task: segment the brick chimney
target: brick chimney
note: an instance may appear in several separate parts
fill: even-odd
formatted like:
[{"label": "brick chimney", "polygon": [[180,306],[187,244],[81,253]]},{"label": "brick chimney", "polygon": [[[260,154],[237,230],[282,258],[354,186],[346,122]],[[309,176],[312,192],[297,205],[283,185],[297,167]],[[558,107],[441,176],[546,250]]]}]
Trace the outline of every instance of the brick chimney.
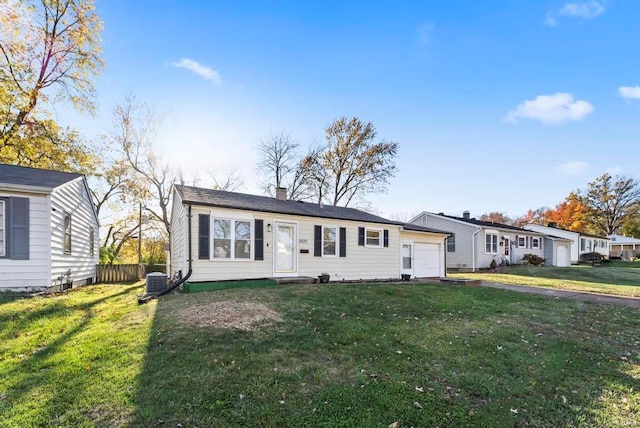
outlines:
[{"label": "brick chimney", "polygon": [[466,210],[467,211],[463,211],[463,219],[468,219],[466,220],[470,219],[470,211]]},{"label": "brick chimney", "polygon": [[287,188],[279,187],[277,187],[276,190],[276,199],[284,201],[288,200],[287,199]]}]

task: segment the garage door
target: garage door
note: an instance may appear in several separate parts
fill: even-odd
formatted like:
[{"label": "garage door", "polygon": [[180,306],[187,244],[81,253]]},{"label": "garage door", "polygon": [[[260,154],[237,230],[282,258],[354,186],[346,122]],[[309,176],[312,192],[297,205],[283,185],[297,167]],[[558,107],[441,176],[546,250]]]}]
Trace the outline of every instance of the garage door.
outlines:
[{"label": "garage door", "polygon": [[559,245],[557,248],[557,266],[561,267],[565,267],[569,266],[568,255],[567,246],[563,245]]},{"label": "garage door", "polygon": [[414,275],[417,277],[441,277],[440,266],[440,245],[438,244],[415,243],[414,252]]}]

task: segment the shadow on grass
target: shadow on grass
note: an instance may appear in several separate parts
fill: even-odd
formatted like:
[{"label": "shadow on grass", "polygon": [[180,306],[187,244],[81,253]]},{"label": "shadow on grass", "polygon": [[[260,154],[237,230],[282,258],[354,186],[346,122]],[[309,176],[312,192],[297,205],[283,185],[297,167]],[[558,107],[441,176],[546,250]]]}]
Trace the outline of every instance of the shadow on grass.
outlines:
[{"label": "shadow on grass", "polygon": [[[632,365],[640,356],[637,344],[633,346],[638,313],[628,309],[587,305],[490,289],[420,285],[333,285],[327,286],[284,287],[268,290],[232,290],[188,296],[174,295],[159,299],[137,392],[134,426],[352,426],[386,426],[398,421],[400,426],[561,426],[569,425],[614,426],[631,422],[640,405],[637,397],[620,413],[623,397],[640,388],[640,382],[629,374]],[[230,300],[258,302],[279,311],[283,321],[254,331],[189,325],[180,319],[180,309],[196,308],[203,317],[206,305]]]},{"label": "shadow on grass", "polygon": [[[130,285],[115,293],[89,300],[85,303],[71,304],[59,299],[70,295],[42,297],[24,300],[34,305],[20,312],[3,312],[0,316],[1,335],[0,342],[8,344],[12,340],[19,342],[15,344],[25,353],[19,354],[8,348],[4,349],[6,368],[2,372],[4,391],[3,398],[0,402],[0,419],[7,417],[11,420],[14,404],[31,401],[36,396],[38,409],[28,421],[31,426],[65,425],[72,426],[74,422],[65,421],[66,413],[80,411],[74,408],[74,397],[82,396],[85,388],[92,388],[92,383],[87,381],[86,374],[93,368],[89,365],[79,368],[75,363],[82,364],[78,355],[78,361],[71,362],[62,356],[74,360],[76,356],[69,357],[69,348],[76,346],[76,341],[81,335],[85,335],[95,316],[94,311],[97,306],[132,292],[138,285]],[[77,348],[78,354],[91,354],[92,350]],[[80,292],[89,289],[84,287],[69,293]],[[24,420],[15,425],[22,425]],[[39,302],[43,307],[37,308]]]}]

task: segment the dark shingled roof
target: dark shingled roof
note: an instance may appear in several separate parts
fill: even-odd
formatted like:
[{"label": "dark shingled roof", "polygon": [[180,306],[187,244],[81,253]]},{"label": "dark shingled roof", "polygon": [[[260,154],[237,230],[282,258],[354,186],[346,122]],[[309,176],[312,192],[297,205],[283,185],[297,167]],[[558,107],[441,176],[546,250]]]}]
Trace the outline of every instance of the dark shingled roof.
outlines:
[{"label": "dark shingled roof", "polygon": [[409,231],[437,233],[449,235],[454,235],[453,233],[435,229],[422,226],[409,223],[407,223],[403,225],[403,229]]},{"label": "dark shingled roof", "polygon": [[[201,188],[181,185],[175,185],[183,203],[189,203],[215,207],[294,215],[355,221],[362,222],[395,225],[407,227],[404,223],[390,220],[357,209],[330,205],[321,206],[318,204],[292,200],[280,200],[269,197]],[[433,230],[423,229],[418,230],[424,232],[447,233]]]},{"label": "dark shingled roof", "polygon": [[474,218],[466,219],[466,218],[448,215],[442,214],[434,214],[436,215],[476,225],[484,227],[489,227],[505,229],[543,235],[542,233],[537,232],[525,229],[518,227],[495,222],[478,220]]},{"label": "dark shingled roof", "polygon": [[63,172],[10,165],[0,164],[0,184],[8,184],[32,186],[54,188],[82,176],[81,174]]}]

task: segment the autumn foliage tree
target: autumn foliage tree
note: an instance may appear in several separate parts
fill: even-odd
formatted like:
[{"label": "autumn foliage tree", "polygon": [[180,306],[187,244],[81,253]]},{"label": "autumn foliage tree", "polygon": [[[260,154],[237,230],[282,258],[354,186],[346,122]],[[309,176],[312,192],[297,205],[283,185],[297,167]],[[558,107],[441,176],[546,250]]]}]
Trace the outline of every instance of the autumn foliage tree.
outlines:
[{"label": "autumn foliage tree", "polygon": [[581,199],[586,208],[586,218],[592,232],[605,235],[617,233],[628,218],[640,214],[640,183],[635,179],[619,175],[613,177],[606,173],[589,183],[587,190],[581,194]]},{"label": "autumn foliage tree", "polygon": [[587,207],[586,207],[577,193],[571,192],[562,202],[556,205],[554,209],[551,209],[545,212],[544,217],[544,221],[547,223],[553,222],[560,228],[578,232],[586,232],[588,227],[586,215],[587,211]]},{"label": "autumn foliage tree", "polygon": [[513,220],[506,215],[505,213],[501,212],[489,212],[491,213],[486,213],[480,216],[480,221],[485,221],[503,224],[510,225],[513,223]]},{"label": "autumn foliage tree", "polygon": [[81,111],[93,111],[94,107],[92,100],[94,90],[92,79],[102,68],[100,37],[102,22],[96,13],[93,0],[27,0],[23,1],[0,1],[0,162],[63,169],[83,170],[91,163],[90,152],[75,131],[58,126],[53,119],[49,109],[54,102],[68,102]]}]

